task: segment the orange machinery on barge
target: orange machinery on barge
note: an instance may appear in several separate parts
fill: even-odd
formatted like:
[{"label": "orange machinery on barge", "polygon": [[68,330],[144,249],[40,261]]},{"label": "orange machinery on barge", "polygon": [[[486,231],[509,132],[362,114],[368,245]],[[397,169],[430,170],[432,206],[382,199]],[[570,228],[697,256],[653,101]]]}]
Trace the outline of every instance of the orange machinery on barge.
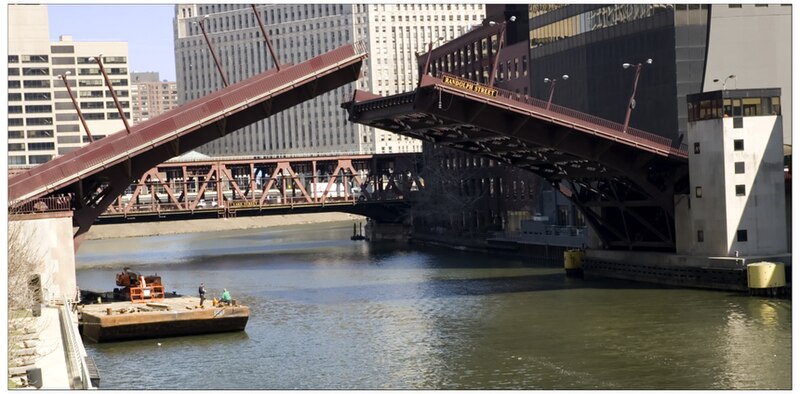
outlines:
[{"label": "orange machinery on barge", "polygon": [[118,287],[114,292],[115,299],[125,299],[125,301],[102,302],[102,297],[95,303],[81,305],[79,311],[80,327],[83,337],[92,342],[104,342],[205,334],[236,331],[243,331],[249,318],[249,307],[239,304],[235,301],[229,305],[207,303],[201,307],[199,298],[182,296],[166,297],[160,276],[145,276],[130,272],[127,267],[115,277]]}]

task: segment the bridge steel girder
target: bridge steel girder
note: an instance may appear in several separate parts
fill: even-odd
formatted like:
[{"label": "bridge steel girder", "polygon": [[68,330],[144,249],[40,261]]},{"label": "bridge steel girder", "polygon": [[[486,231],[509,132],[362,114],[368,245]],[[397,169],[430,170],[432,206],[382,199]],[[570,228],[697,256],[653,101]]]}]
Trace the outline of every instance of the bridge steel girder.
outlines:
[{"label": "bridge steel girder", "polygon": [[[442,86],[435,78],[426,77],[428,81],[414,92],[389,97],[371,98],[367,95],[360,96],[365,102],[354,101],[343,105],[349,112],[351,121],[426,140],[470,153],[477,154],[534,172],[555,185],[563,181],[593,182],[616,191],[625,190],[624,195],[611,198],[607,195],[579,187],[568,198],[582,211],[605,245],[613,248],[675,250],[673,194],[686,187],[688,173],[685,157],[674,154],[671,148],[650,148],[638,142],[626,142],[627,134],[618,137],[599,134],[561,119],[559,115],[490,97],[479,97],[473,93]],[[519,141],[529,150],[528,154],[505,147],[492,152],[492,145],[482,143],[493,136]],[[405,124],[413,133],[387,127],[386,118],[398,124]],[[447,129],[463,136],[456,139],[448,138]],[[440,126],[428,127],[432,119],[440,119]],[[481,137],[472,139],[471,130],[479,130]],[[556,150],[555,154],[538,152],[542,148]],[[392,106],[395,101],[403,105]]]},{"label": "bridge steel girder", "polygon": [[[389,222],[403,221],[407,216],[405,205],[413,197],[412,186],[423,189],[418,170],[421,153],[397,153],[393,154],[279,159],[246,159],[181,162],[166,162],[148,170],[132,187],[133,191],[124,202],[122,197],[117,197],[117,203],[97,218],[93,223],[115,223],[239,216],[251,216],[290,213],[334,211],[362,214],[378,221]],[[300,196],[289,195],[285,184],[281,185],[282,200],[264,201],[268,191],[275,182],[283,183],[284,173]],[[257,179],[266,187],[257,189],[262,193],[261,199],[254,191],[251,195],[239,188],[235,174],[250,174],[248,191],[256,189],[255,169],[269,175]],[[216,190],[219,207],[199,207],[198,202],[208,190]],[[323,181],[327,186],[310,196],[305,182],[315,183]],[[343,189],[344,196],[331,197],[334,190],[331,186],[341,181],[348,186]],[[363,199],[349,193],[350,182],[361,188]],[[149,194],[150,202],[137,205],[137,197]],[[165,193],[159,196],[151,192],[154,187],[163,188]],[[376,193],[368,193],[367,185],[372,185]],[[384,190],[378,190],[377,185],[390,185]],[[368,168],[374,168],[370,173],[360,172]],[[386,211],[381,211],[381,204],[386,204]],[[189,185],[197,188],[189,193]],[[310,171],[314,176],[299,173]],[[180,188],[182,195],[176,195]]]},{"label": "bridge steel girder", "polygon": [[[44,196],[71,194],[77,196],[73,221],[78,230],[75,234],[76,248],[95,218],[109,207],[130,183],[158,164],[257,121],[357,79],[366,54],[363,43],[344,46],[297,65],[276,72],[271,70],[237,83],[132,127],[130,133],[120,131],[100,140],[21,173],[9,180],[9,207]],[[84,195],[90,185],[106,185],[102,199],[93,199],[97,194]],[[303,88],[310,84],[314,86],[309,89]]]}]

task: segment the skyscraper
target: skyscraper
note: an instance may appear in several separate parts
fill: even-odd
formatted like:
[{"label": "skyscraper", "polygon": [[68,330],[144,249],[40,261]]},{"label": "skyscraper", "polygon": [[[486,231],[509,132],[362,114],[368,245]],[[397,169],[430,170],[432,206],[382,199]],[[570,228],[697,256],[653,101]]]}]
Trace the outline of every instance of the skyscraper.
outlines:
[{"label": "skyscraper", "polygon": [[131,75],[131,91],[132,123],[136,124],[154,117],[160,114],[175,108],[178,106],[177,86],[175,82],[160,81],[158,72],[144,72],[140,73],[134,72]]},{"label": "skyscraper", "polygon": [[58,75],[67,75],[67,80],[78,102],[94,138],[98,139],[125,128],[98,66],[91,58],[100,56],[126,115],[130,117],[128,62],[128,47],[126,42],[83,42],[73,41],[71,36],[62,36],[58,42],[51,42],[49,38],[47,5],[9,5],[8,70],[8,165],[39,164],[84,145],[89,142],[63,81]]},{"label": "skyscraper", "polygon": [[[256,6],[281,63],[297,64],[350,42],[362,40],[367,44],[369,55],[357,87],[386,95],[412,90],[417,84],[417,53],[426,51],[429,43],[453,39],[473,25],[481,23],[484,16],[484,6],[479,4],[316,4],[277,5]],[[346,122],[346,112],[339,108],[356,87],[351,85],[336,89],[197,149],[209,155],[296,155],[354,153],[388,153],[421,151],[420,141]],[[233,83],[275,67],[251,7],[237,4],[176,5],[175,35],[177,83],[181,104],[222,88],[222,82],[198,23],[207,15],[204,26],[228,82]]]}]

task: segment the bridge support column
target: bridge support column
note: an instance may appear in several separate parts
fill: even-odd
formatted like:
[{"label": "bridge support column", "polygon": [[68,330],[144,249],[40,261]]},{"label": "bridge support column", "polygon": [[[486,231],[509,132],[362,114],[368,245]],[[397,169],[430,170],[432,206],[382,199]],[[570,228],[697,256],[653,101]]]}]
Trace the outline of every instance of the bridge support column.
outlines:
[{"label": "bridge support column", "polygon": [[410,237],[412,229],[410,225],[402,223],[380,223],[373,220],[370,220],[365,227],[365,235],[371,240],[407,241]]},{"label": "bridge support column", "polygon": [[[73,244],[72,212],[59,212],[55,213],[24,215],[9,215],[9,259],[19,259],[18,262],[31,265],[29,269],[25,268],[21,274],[39,275],[39,282],[36,292],[41,291],[42,302],[61,299],[62,294],[71,299],[75,298],[77,287],[75,264],[75,252]],[[9,261],[9,267],[13,266],[15,262]]]}]

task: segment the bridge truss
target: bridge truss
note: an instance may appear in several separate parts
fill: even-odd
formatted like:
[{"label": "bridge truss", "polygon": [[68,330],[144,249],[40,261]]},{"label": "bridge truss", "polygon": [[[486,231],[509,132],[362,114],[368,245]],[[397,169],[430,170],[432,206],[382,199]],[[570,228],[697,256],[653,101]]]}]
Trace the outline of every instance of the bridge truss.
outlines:
[{"label": "bridge truss", "polygon": [[171,160],[149,170],[125,190],[97,219],[98,223],[111,223],[219,217],[246,216],[300,212],[341,211],[365,215],[382,222],[401,221],[404,217],[404,210],[413,193],[424,188],[424,183],[418,174],[420,154],[407,153],[402,154],[363,155],[328,157],[271,159],[224,159],[189,161],[184,162]]},{"label": "bridge truss", "polygon": [[439,77],[423,76],[420,87],[412,92],[383,97],[357,90],[352,101],[343,105],[348,110],[351,121],[409,136],[473,154],[485,156],[498,162],[532,171],[552,184],[574,203],[583,214],[605,247],[615,249],[659,250],[670,251],[675,249],[674,195],[687,193],[688,184],[688,157],[685,148],[676,146],[668,139],[632,128],[623,131],[622,125],[556,105],[547,106],[547,102],[443,74]]}]

